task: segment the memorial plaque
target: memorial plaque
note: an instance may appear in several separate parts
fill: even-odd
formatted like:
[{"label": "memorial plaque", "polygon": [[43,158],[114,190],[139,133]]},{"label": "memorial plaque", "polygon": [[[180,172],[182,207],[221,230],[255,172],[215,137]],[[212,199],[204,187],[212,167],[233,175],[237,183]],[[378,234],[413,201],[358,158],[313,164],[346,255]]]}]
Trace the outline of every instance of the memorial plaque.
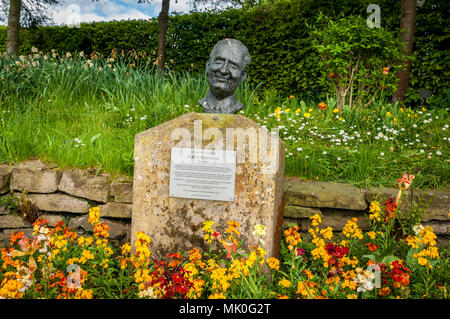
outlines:
[{"label": "memorial plaque", "polygon": [[171,159],[169,189],[169,197],[215,200],[220,201],[234,201],[235,180],[236,168],[236,151],[232,150],[225,150],[203,149],[173,147],[171,150]]}]

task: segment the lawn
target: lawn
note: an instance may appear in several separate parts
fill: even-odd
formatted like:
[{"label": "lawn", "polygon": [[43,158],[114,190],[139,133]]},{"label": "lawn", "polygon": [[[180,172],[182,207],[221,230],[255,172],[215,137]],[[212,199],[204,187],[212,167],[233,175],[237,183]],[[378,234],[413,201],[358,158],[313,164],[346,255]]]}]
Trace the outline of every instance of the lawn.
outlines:
[{"label": "lawn", "polygon": [[[167,72],[166,76],[160,79],[153,66],[135,52],[124,57],[113,52],[109,57],[86,56],[81,53],[66,53],[63,57],[55,53],[33,52],[13,60],[3,55],[0,59],[0,162],[13,163],[36,157],[44,161],[57,163],[61,168],[76,167],[91,167],[116,175],[133,175],[133,147],[135,134],[188,112],[202,112],[197,100],[206,95],[208,87],[206,76],[201,74]],[[274,91],[261,89],[245,84],[238,88],[236,95],[247,107],[241,113],[271,130],[278,129],[279,135],[286,143],[286,164],[285,175],[308,179],[346,182],[360,187],[377,186],[394,186],[393,181],[405,171],[416,175],[415,187],[448,189],[449,174],[449,108],[445,100],[433,100],[430,104],[418,105],[412,109],[390,104],[385,100],[377,100],[365,109],[337,109],[334,97],[302,98],[298,96],[284,96]]]}]

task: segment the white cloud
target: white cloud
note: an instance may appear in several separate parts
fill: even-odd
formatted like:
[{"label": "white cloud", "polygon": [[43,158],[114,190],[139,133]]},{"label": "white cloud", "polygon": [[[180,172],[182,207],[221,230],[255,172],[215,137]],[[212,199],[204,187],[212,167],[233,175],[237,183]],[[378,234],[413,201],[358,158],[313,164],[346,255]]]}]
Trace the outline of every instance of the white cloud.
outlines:
[{"label": "white cloud", "polygon": [[123,0],[119,1],[109,0],[101,0],[93,2],[89,0],[66,0],[63,5],[53,9],[53,20],[56,25],[69,25],[83,22],[104,21],[120,20],[139,19],[150,19],[152,16],[142,12],[147,10],[142,10],[141,5],[137,3],[137,0]]}]

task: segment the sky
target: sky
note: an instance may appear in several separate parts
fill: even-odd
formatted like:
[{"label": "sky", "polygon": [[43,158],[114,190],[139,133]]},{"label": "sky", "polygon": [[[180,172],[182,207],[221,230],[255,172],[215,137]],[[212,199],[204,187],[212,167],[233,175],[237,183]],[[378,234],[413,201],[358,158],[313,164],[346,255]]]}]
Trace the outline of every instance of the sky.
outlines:
[{"label": "sky", "polygon": [[[153,17],[157,17],[161,9],[161,0],[141,0],[142,3],[138,3],[138,0],[98,0],[94,1],[90,0],[65,0],[63,4],[52,9],[53,13],[53,20],[56,25],[72,25],[83,22],[102,21],[137,19],[148,19]],[[170,0],[170,12],[186,13],[193,9],[188,0]]]}]

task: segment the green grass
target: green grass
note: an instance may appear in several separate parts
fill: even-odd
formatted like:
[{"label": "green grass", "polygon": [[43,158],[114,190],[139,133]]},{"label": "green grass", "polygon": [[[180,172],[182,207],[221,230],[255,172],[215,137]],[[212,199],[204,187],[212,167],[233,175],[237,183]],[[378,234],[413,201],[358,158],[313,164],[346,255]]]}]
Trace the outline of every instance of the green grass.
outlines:
[{"label": "green grass", "polygon": [[[83,57],[65,57],[37,54],[17,61],[0,56],[0,162],[13,163],[36,157],[44,161],[57,163],[61,168],[78,167],[94,167],[113,174],[126,174],[132,176],[134,136],[140,132],[188,112],[202,112],[197,100],[206,95],[208,84],[205,75],[169,72],[164,78],[159,78],[153,66],[140,61],[135,69],[125,59],[90,61]],[[280,127],[279,135],[286,143],[286,175],[310,179],[347,182],[360,187],[377,186],[395,186],[395,181],[406,171],[416,175],[415,187],[448,189],[449,173],[449,110],[447,104],[431,107],[423,112],[420,107],[410,111],[378,101],[365,110],[345,110],[333,114],[335,102],[332,98],[322,101],[327,104],[326,110],[319,110],[317,101],[280,96],[277,92],[260,90],[243,84],[235,95],[247,106],[242,113],[270,129]],[[311,113],[309,118],[304,117],[304,112]],[[274,112],[279,107],[278,117]]]}]

